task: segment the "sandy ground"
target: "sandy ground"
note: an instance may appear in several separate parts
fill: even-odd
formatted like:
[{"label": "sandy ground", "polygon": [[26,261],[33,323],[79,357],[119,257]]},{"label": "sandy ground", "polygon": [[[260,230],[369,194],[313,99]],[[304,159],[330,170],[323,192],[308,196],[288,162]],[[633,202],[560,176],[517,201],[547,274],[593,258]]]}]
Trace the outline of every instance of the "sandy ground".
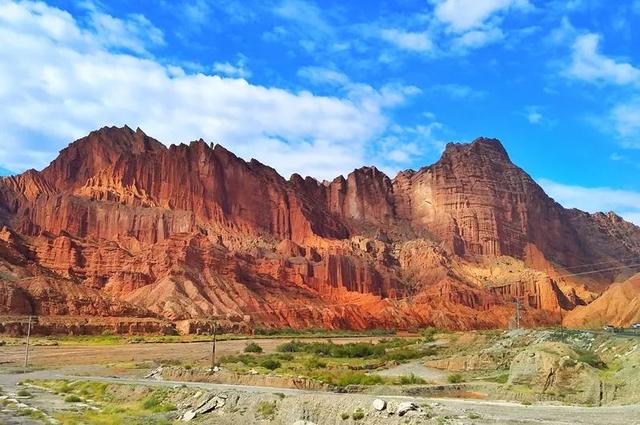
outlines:
[{"label": "sandy ground", "polygon": [[420,361],[415,361],[396,366],[391,368],[376,372],[376,374],[383,376],[394,377],[406,375],[413,375],[432,383],[447,383],[447,373],[446,373],[439,369],[431,368],[424,366]]},{"label": "sandy ground", "polygon": [[[317,405],[319,409],[328,409],[335,404],[369,407],[373,399],[378,398],[398,402],[408,400],[432,405],[442,417],[448,416],[454,420],[448,423],[468,424],[601,424],[605,423],[626,424],[640,424],[640,406],[585,407],[537,404],[527,406],[517,403],[496,401],[411,397],[388,395],[344,394],[261,387],[225,385],[198,382],[186,383],[143,379],[139,369],[135,374],[124,372],[118,376],[114,376],[113,368],[105,367],[108,363],[137,362],[160,360],[180,360],[184,362],[209,361],[211,343],[148,343],[144,344],[110,345],[39,346],[32,347],[31,356],[32,370],[25,374],[19,373],[24,356],[24,346],[0,346],[0,385],[6,393],[15,395],[18,382],[25,379],[83,379],[126,384],[175,387],[179,384],[211,391],[234,391],[251,399],[278,392],[293,398],[293,406],[302,403]],[[380,372],[386,375],[401,375],[413,373],[427,380],[438,382],[446,379],[445,373],[424,366],[418,362],[411,362]],[[45,411],[49,406],[65,405],[53,395],[36,392],[29,402]],[[244,348],[247,340],[218,341],[217,350],[218,356],[237,353]],[[266,352],[274,352],[276,346],[286,339],[256,339]],[[26,418],[14,418],[0,414],[0,423],[25,425],[35,423]],[[331,338],[337,343],[361,341],[376,341],[376,337],[353,337],[349,338]],[[477,413],[481,419],[474,420],[460,419],[469,416],[469,412]]]},{"label": "sandy ground", "polygon": [[[388,402],[411,401],[420,404],[429,404],[439,416],[454,419],[448,423],[465,424],[557,424],[561,425],[580,424],[640,424],[640,405],[590,408],[586,407],[535,404],[527,406],[510,402],[469,400],[376,395],[344,394],[289,389],[284,390],[262,387],[237,386],[190,382],[161,381],[126,377],[120,378],[95,376],[90,379],[96,381],[134,385],[160,386],[173,387],[180,385],[211,391],[231,391],[249,397],[256,397],[276,391],[292,398],[294,404],[311,403],[320,409],[339,403],[353,408],[360,406],[367,408],[375,398],[381,398]],[[0,383],[8,392],[15,392],[15,382],[24,379],[57,379],[64,378],[74,380],[80,377],[67,374],[72,368],[64,368],[56,371],[44,370],[31,372],[26,374],[0,374]],[[57,407],[61,409],[68,408],[57,396],[48,393],[30,389],[34,397],[26,402],[45,411],[50,411]],[[0,416],[0,420],[4,419],[6,424],[33,424],[27,419],[4,417]],[[468,420],[470,412],[478,415],[478,419]],[[388,423],[384,419],[375,423]],[[214,423],[228,423],[223,421]]]},{"label": "sandy ground", "polygon": [[[211,357],[211,342],[194,342],[192,343],[155,343],[108,345],[31,346],[29,365],[36,368],[65,366],[70,364],[79,365],[168,360],[178,360],[184,362],[208,362]],[[269,339],[237,340],[217,341],[216,352],[217,357],[241,352],[249,341],[255,341],[263,348],[266,353],[275,352],[276,346],[290,340],[285,338],[273,338]],[[1,346],[0,351],[0,371],[4,368],[8,369],[22,366],[24,359],[25,346]],[[330,339],[337,344],[342,344],[350,342],[377,342],[379,337],[345,337]],[[326,339],[304,338],[306,342],[321,341],[326,341]]]}]

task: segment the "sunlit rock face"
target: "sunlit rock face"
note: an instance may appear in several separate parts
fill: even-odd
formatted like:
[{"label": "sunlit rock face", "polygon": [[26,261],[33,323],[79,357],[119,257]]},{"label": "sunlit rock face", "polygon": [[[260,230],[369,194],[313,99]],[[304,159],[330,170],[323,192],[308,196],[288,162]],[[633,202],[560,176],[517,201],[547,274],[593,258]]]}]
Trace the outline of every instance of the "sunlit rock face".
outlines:
[{"label": "sunlit rock face", "polygon": [[[138,130],[111,127],[100,129],[69,145],[46,169],[0,179],[0,314],[19,314],[134,317],[186,321],[214,317],[248,326],[324,327],[361,329],[379,327],[409,328],[430,325],[461,329],[506,326],[513,314],[513,299],[520,298],[528,311],[523,320],[530,323],[559,323],[562,312],[587,303],[616,280],[624,278],[615,264],[640,253],[640,229],[612,214],[591,214],[565,209],[553,201],[526,173],[512,163],[499,140],[482,138],[468,144],[448,144],[439,162],[416,171],[407,170],[392,179],[374,167],[364,167],[326,183],[295,174],[288,180],[257,160],[244,161],[219,145],[213,146],[201,140],[169,148]],[[605,262],[612,270],[581,276],[569,276],[573,267]]]}]

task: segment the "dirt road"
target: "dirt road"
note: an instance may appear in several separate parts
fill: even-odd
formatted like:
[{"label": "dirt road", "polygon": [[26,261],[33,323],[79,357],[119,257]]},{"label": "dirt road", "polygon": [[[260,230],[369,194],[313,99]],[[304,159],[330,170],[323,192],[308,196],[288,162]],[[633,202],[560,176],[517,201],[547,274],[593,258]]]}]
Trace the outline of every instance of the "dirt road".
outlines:
[{"label": "dirt road", "polygon": [[[525,405],[509,402],[429,398],[396,396],[349,394],[339,394],[328,392],[287,389],[278,389],[263,387],[227,385],[191,382],[163,381],[133,378],[95,377],[85,378],[66,374],[63,369],[56,371],[37,371],[25,374],[0,374],[0,384],[9,389],[15,388],[13,384],[21,379],[83,379],[118,384],[174,387],[180,385],[212,391],[231,391],[248,394],[263,394],[277,392],[292,397],[300,403],[311,401],[320,406],[344,401],[346,396],[350,398],[350,403],[355,405],[370,406],[374,398],[380,398],[389,401],[410,401],[422,404],[427,403],[433,407],[438,414],[451,418],[466,418],[472,411],[478,418],[471,421],[459,419],[456,423],[465,424],[555,424],[559,425],[616,423],[614,424],[640,424],[640,406],[586,407],[539,404]],[[37,396],[30,402],[43,408],[51,404],[50,395],[42,394],[45,398],[39,402]],[[15,422],[22,424],[26,422]]]},{"label": "dirt road", "polygon": [[[211,351],[211,342],[194,342],[192,343],[153,343],[110,345],[90,345],[32,346],[30,350],[30,365],[37,368],[46,367],[57,367],[71,364],[79,365],[170,360],[177,360],[188,363],[206,362],[210,359]],[[240,353],[249,341],[255,341],[263,348],[266,353],[274,352],[277,346],[290,339],[271,338],[267,339],[217,341],[216,354],[220,356]],[[23,363],[25,346],[1,346],[0,351],[0,369],[20,367]],[[352,342],[377,342],[379,337],[344,337],[331,339],[335,344],[342,344]],[[310,342],[327,340],[310,338],[304,340]]]}]

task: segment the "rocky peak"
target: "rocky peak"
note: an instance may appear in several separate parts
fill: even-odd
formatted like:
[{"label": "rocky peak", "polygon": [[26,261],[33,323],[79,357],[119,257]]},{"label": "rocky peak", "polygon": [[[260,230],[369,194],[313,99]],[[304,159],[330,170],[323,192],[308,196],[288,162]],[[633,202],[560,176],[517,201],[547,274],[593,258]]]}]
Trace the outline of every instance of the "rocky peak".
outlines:
[{"label": "rocky peak", "polygon": [[502,144],[498,139],[492,138],[480,137],[469,143],[448,143],[440,161],[446,160],[457,161],[455,160],[469,161],[480,160],[511,164],[511,161],[506,150]]},{"label": "rocky peak", "polygon": [[136,155],[148,152],[153,152],[167,150],[163,144],[148,136],[140,129],[134,131],[127,126],[119,127],[105,127],[92,132],[88,135],[75,141],[60,152],[59,156],[47,167],[42,172],[43,177],[55,187],[61,190],[83,186],[89,178],[98,174],[101,170],[113,165],[119,159],[124,156]]}]

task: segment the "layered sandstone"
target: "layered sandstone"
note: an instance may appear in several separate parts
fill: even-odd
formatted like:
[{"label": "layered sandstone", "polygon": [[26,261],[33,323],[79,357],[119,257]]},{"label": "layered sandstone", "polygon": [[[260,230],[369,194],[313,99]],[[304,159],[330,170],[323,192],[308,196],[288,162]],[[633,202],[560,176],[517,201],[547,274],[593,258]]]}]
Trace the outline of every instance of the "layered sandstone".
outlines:
[{"label": "layered sandstone", "polygon": [[[513,299],[521,299],[528,312],[525,323],[558,323],[563,312],[588,302],[611,283],[625,276],[625,259],[640,255],[640,229],[612,214],[591,214],[565,209],[548,197],[526,173],[512,163],[498,140],[481,138],[469,144],[449,144],[437,164],[414,171],[401,172],[393,180],[374,167],[363,167],[327,183],[295,175],[286,181],[273,169],[254,160],[247,162],[223,148],[200,140],[168,148],[139,130],[112,127],[98,130],[68,146],[46,169],[0,179],[0,314],[74,315],[151,317],[190,323],[216,317],[234,327],[272,326],[350,328],[438,326],[456,328],[484,328],[507,325],[513,313]],[[583,274],[597,269],[593,264],[606,264],[606,271]]]}]

